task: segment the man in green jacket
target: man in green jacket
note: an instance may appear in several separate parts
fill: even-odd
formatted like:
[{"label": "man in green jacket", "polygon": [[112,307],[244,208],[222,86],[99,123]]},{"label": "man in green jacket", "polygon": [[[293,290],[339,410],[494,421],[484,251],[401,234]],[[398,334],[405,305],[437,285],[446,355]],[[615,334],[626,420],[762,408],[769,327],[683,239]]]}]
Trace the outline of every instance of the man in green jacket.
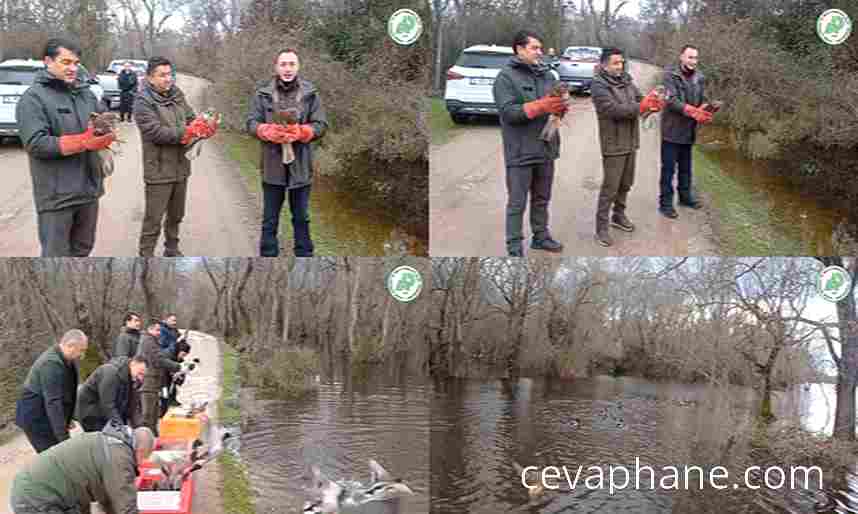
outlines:
[{"label": "man in green jacket", "polygon": [[132,389],[135,382],[139,383],[143,381],[147,367],[147,362],[142,356],[138,355],[130,359],[126,357],[119,357],[111,360],[95,369],[80,389],[77,400],[76,417],[82,425],[84,431],[101,431],[112,419],[122,425],[130,425],[132,402],[131,404]]},{"label": "man in green jacket", "polygon": [[120,334],[115,341],[112,354],[112,358],[125,357],[130,358],[136,356],[141,335],[140,332],[142,321],[138,313],[130,312],[126,314],[122,329]]},{"label": "man in green jacket", "polygon": [[149,458],[154,446],[154,436],[148,428],[143,427],[132,430],[128,427],[109,424],[103,431],[85,433],[70,439],[37,456],[26,468],[18,472],[13,481],[11,492],[11,504],[14,514],[90,514],[90,502],[98,502],[106,514],[138,514],[136,480],[138,464]]},{"label": "man in green jacket", "polygon": [[141,390],[142,424],[151,429],[157,436],[158,432],[158,422],[160,415],[160,400],[162,393],[164,398],[168,397],[162,389],[164,377],[182,370],[181,364],[169,358],[166,353],[161,351],[159,343],[160,321],[154,320],[148,324],[145,334],[141,338],[138,354],[145,358],[149,366],[144,378]]},{"label": "man in green jacket", "polygon": [[531,194],[530,221],[533,239],[530,248],[561,253],[563,246],[552,238],[549,231],[549,208],[554,172],[554,162],[559,156],[560,139],[558,131],[549,141],[543,141],[540,135],[551,114],[562,114],[568,110],[564,99],[549,94],[555,82],[542,62],[542,45],[540,36],[530,31],[520,31],[514,38],[512,47],[516,55],[497,75],[493,87],[494,99],[499,113],[504,152],[508,198],[506,210],[506,249],[509,256],[523,257],[522,240],[523,215],[527,205],[528,194]]},{"label": "man in green jacket", "polygon": [[50,39],[44,49],[43,58],[46,69],[37,73],[34,83],[21,97],[16,108],[21,140],[29,158],[42,257],[88,257],[95,243],[99,199],[104,194],[101,158],[96,151],[108,148],[115,139],[113,134],[96,136],[89,119],[91,114],[105,110],[85,83],[81,83],[77,75],[81,53],[77,44],[61,39]]},{"label": "man in green jacket", "polygon": [[634,181],[636,155],[640,145],[638,118],[642,113],[660,111],[664,106],[654,90],[644,98],[625,69],[625,59],[621,50],[614,48],[605,48],[602,53],[598,70],[591,85],[591,96],[597,114],[603,166],[603,179],[597,205],[595,239],[598,244],[607,247],[614,243],[609,233],[609,224],[626,232],[633,232],[635,227],[626,214],[627,198]]},{"label": "man in green jacket", "polygon": [[[293,49],[283,49],[274,58],[274,76],[260,83],[252,99],[252,104],[246,124],[247,131],[262,141],[261,150],[263,201],[263,215],[260,244],[260,255],[264,257],[275,257],[279,255],[280,245],[278,240],[279,222],[283,205],[288,195],[294,237],[294,254],[298,257],[313,257],[314,247],[310,232],[309,205],[313,171],[313,151],[310,143],[323,137],[328,125],[326,116],[317,88],[299,75],[300,64],[297,52]],[[287,127],[274,122],[274,110],[294,109],[297,113],[297,122]],[[284,148],[286,144],[291,145],[295,159],[287,164],[284,160]]]},{"label": "man in green jacket", "polygon": [[179,226],[185,214],[188,180],[191,173],[191,162],[185,155],[187,149],[185,145],[198,138],[207,138],[214,135],[216,127],[196,115],[185,99],[185,94],[173,83],[171,62],[163,57],[153,57],[148,62],[146,81],[142,91],[135,100],[134,117],[141,135],[145,192],[145,211],[139,243],[139,256],[153,256],[160,234],[163,219],[165,237],[164,257],[179,257],[183,255],[179,249]]},{"label": "man in green jacket", "polygon": [[88,347],[88,338],[81,330],[73,329],[65,333],[58,344],[51,347],[44,351],[31,367],[25,380],[20,397],[16,405],[16,425],[22,429],[36,452],[40,453],[69,438],[76,402],[79,371],[78,362]]}]

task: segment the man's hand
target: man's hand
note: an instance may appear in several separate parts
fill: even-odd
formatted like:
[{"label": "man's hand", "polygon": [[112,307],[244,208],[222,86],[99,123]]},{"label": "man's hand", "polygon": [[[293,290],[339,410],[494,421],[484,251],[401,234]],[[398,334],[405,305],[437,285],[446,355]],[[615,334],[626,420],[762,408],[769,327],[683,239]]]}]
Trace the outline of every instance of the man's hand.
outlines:
[{"label": "man's hand", "polygon": [[76,421],[72,420],[68,425],[67,427],[67,431],[70,432],[74,430],[75,430],[75,428],[79,427],[79,425]]},{"label": "man's hand", "polygon": [[654,90],[653,90],[641,101],[640,106],[640,113],[643,114],[647,112],[657,112],[663,109],[666,103],[658,97],[658,93]]},{"label": "man's hand", "polygon": [[116,138],[115,134],[111,132],[103,136],[95,136],[94,129],[91,124],[85,132],[78,134],[61,136],[58,141],[61,154],[65,156],[73,155],[87,151],[96,151],[108,148]]},{"label": "man's hand", "polygon": [[197,138],[207,139],[213,136],[215,132],[215,129],[212,124],[199,117],[193,120],[186,128],[185,134],[181,140],[181,144],[185,145]]},{"label": "man's hand", "polygon": [[689,104],[685,104],[683,110],[686,115],[694,119],[699,123],[703,124],[708,123],[712,121],[712,113],[706,111],[700,108],[693,106]]},{"label": "man's hand", "polygon": [[527,117],[533,119],[545,114],[554,114],[559,115],[565,113],[568,109],[567,103],[562,97],[548,95],[544,97],[524,104],[523,108]]},{"label": "man's hand", "polygon": [[291,142],[288,139],[289,134],[288,129],[278,124],[258,124],[256,134],[261,140],[278,144],[283,144]]}]

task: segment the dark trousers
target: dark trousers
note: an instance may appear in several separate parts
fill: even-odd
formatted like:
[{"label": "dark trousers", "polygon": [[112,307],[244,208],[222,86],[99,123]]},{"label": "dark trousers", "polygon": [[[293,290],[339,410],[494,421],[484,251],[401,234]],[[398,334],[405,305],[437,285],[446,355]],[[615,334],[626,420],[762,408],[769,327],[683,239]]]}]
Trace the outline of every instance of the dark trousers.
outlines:
[{"label": "dark trousers", "polygon": [[153,392],[143,391],[141,394],[142,420],[142,425],[151,429],[156,436],[158,435],[158,422],[160,418],[160,396],[158,392]]},{"label": "dark trousers", "polygon": [[674,176],[678,166],[678,189],[680,202],[690,204],[695,202],[691,192],[692,182],[692,144],[680,144],[662,141],[661,150],[661,164],[660,187],[659,208],[667,210],[673,209],[673,202],[674,188],[673,184]]},{"label": "dark trousers", "polygon": [[92,202],[59,210],[38,213],[37,218],[39,237],[42,249],[40,257],[87,257],[93,249],[95,242],[98,214],[98,200]]},{"label": "dark trousers", "polygon": [[548,205],[550,201],[554,172],[554,160],[545,163],[519,167],[506,167],[506,176],[508,199],[506,210],[506,240],[507,250],[518,250],[523,239],[522,231],[523,217],[529,193],[531,197],[530,206],[530,221],[533,238],[538,241],[549,237],[548,227],[549,219]]},{"label": "dark trousers", "polygon": [[85,506],[81,505],[69,509],[59,505],[45,504],[37,498],[31,499],[16,498],[13,492],[11,503],[12,510],[14,514],[87,514],[91,513],[89,505]]},{"label": "dark trousers", "polygon": [[626,208],[628,194],[634,182],[636,155],[634,151],[628,154],[616,156],[603,156],[603,179],[598,199],[596,218],[596,231],[607,229],[609,222],[609,217],[612,207],[615,214],[623,214]]},{"label": "dark trousers", "polygon": [[145,184],[145,212],[140,239],[140,256],[153,256],[163,222],[165,237],[165,252],[173,252],[178,251],[179,239],[179,226],[185,214],[185,209],[187,193],[187,180],[163,184]]},{"label": "dark trousers", "polygon": [[314,247],[310,234],[309,203],[311,189],[310,185],[298,188],[288,189],[284,186],[263,183],[264,204],[260,248],[261,257],[277,257],[279,253],[279,247],[278,234],[281,211],[288,192],[288,197],[295,242],[294,243],[294,254],[298,257],[313,257]]},{"label": "dark trousers", "polygon": [[126,92],[124,91],[120,93],[120,112],[121,120],[125,121],[126,119],[130,121],[132,118],[134,95],[135,94],[131,91]]},{"label": "dark trousers", "polygon": [[41,453],[51,447],[61,443],[53,433],[34,432],[28,429],[23,429],[24,432],[31,445],[37,453]]}]

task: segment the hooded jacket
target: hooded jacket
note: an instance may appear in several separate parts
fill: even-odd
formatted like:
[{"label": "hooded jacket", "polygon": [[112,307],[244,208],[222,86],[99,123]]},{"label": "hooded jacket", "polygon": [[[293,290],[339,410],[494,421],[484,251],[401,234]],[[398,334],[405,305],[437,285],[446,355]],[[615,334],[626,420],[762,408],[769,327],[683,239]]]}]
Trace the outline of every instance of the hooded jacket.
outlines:
[{"label": "hooded jacket", "polygon": [[102,432],[88,432],[75,437],[36,455],[28,467],[18,472],[13,482],[11,493],[12,505],[21,504],[37,507],[51,507],[74,512],[77,508],[83,513],[90,513],[90,502],[99,502],[107,514],[138,514],[135,481],[137,470],[135,446],[130,429],[109,423]]},{"label": "hooded jacket", "polygon": [[614,156],[627,154],[639,149],[639,126],[638,122],[640,105],[643,97],[634,83],[630,74],[624,72],[619,76],[613,76],[601,67],[591,85],[591,97],[597,114],[599,131],[600,145],[603,156]]},{"label": "hooded jacket", "polygon": [[126,357],[118,357],[99,367],[90,375],[81,388],[78,395],[76,418],[82,421],[88,418],[96,419],[106,424],[109,420],[114,420],[122,424],[128,424],[130,413],[129,409],[132,383],[129,365],[130,359]]},{"label": "hooded jacket", "polygon": [[[295,160],[287,166],[282,163],[282,145],[261,141],[260,169],[263,175],[262,179],[265,184],[282,185],[289,189],[304,187],[311,184],[313,173],[313,162],[312,141],[306,144],[299,142],[292,142]],[[313,83],[298,77],[299,86],[302,90],[302,97],[299,120],[299,124],[310,124],[313,129],[315,141],[323,137],[328,127],[327,117],[316,88]],[[246,121],[246,129],[250,135],[257,138],[256,132],[259,124],[273,123],[273,104],[274,90],[279,79],[273,78],[259,84],[251,101],[251,108]]]},{"label": "hooded jacket", "polygon": [[74,155],[64,156],[60,153],[59,140],[61,136],[79,134],[87,130],[91,113],[104,111],[104,107],[98,101],[87,85],[79,82],[69,85],[42,69],[37,73],[33,84],[21,97],[16,107],[16,117],[19,127],[19,136],[28,155],[36,210],[40,213],[68,208],[97,201],[104,193],[102,176],[100,172],[101,160],[97,152],[87,151]]},{"label": "hooded jacket", "polygon": [[197,116],[188,104],[182,91],[174,85],[165,93],[158,92],[147,82],[142,91],[136,96],[134,104],[134,118],[141,135],[144,179],[145,184],[159,184],[179,182],[187,179],[191,173],[191,162],[185,157],[186,147],[180,143],[186,132],[186,126]]},{"label": "hooded jacket", "polygon": [[513,57],[508,64],[500,71],[495,80],[493,88],[494,98],[500,117],[505,163],[506,167],[514,167],[540,164],[559,158],[560,144],[559,130],[549,143],[544,141],[539,136],[550,115],[545,114],[531,120],[525,114],[523,104],[542,98],[553,88],[555,81],[549,73],[547,68],[527,65],[517,57]]}]

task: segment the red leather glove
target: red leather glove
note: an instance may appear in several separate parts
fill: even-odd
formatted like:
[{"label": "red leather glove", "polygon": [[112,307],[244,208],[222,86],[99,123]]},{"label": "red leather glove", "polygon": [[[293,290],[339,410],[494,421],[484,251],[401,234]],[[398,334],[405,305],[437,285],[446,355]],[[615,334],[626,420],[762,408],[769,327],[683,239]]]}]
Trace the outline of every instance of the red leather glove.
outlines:
[{"label": "red leather glove", "polygon": [[85,132],[78,134],[61,136],[58,141],[61,154],[65,156],[77,154],[86,151],[96,151],[108,148],[116,138],[115,134],[111,133],[103,136],[95,136],[93,127],[91,125]]},{"label": "red leather glove", "polygon": [[211,125],[201,118],[196,118],[186,127],[186,131],[180,143],[184,145],[196,138],[209,138],[214,135],[215,130]]},{"label": "red leather glove", "polygon": [[288,131],[285,127],[277,124],[258,124],[256,134],[261,140],[278,144],[287,143]]},{"label": "red leather glove", "polygon": [[693,106],[689,104],[685,104],[683,110],[686,115],[694,119],[699,123],[703,124],[708,123],[712,121],[712,113],[707,112],[700,108]]},{"label": "red leather glove", "polygon": [[656,112],[664,109],[664,101],[659,99],[657,94],[654,91],[649,94],[645,96],[643,100],[641,100],[640,112],[641,114],[652,111]]},{"label": "red leather glove", "polygon": [[310,142],[315,136],[312,126],[308,124],[297,125],[297,136],[295,139],[300,142],[306,144]]},{"label": "red leather glove", "polygon": [[530,120],[545,114],[564,114],[568,108],[564,99],[560,97],[548,96],[524,104],[523,107],[526,115]]}]

